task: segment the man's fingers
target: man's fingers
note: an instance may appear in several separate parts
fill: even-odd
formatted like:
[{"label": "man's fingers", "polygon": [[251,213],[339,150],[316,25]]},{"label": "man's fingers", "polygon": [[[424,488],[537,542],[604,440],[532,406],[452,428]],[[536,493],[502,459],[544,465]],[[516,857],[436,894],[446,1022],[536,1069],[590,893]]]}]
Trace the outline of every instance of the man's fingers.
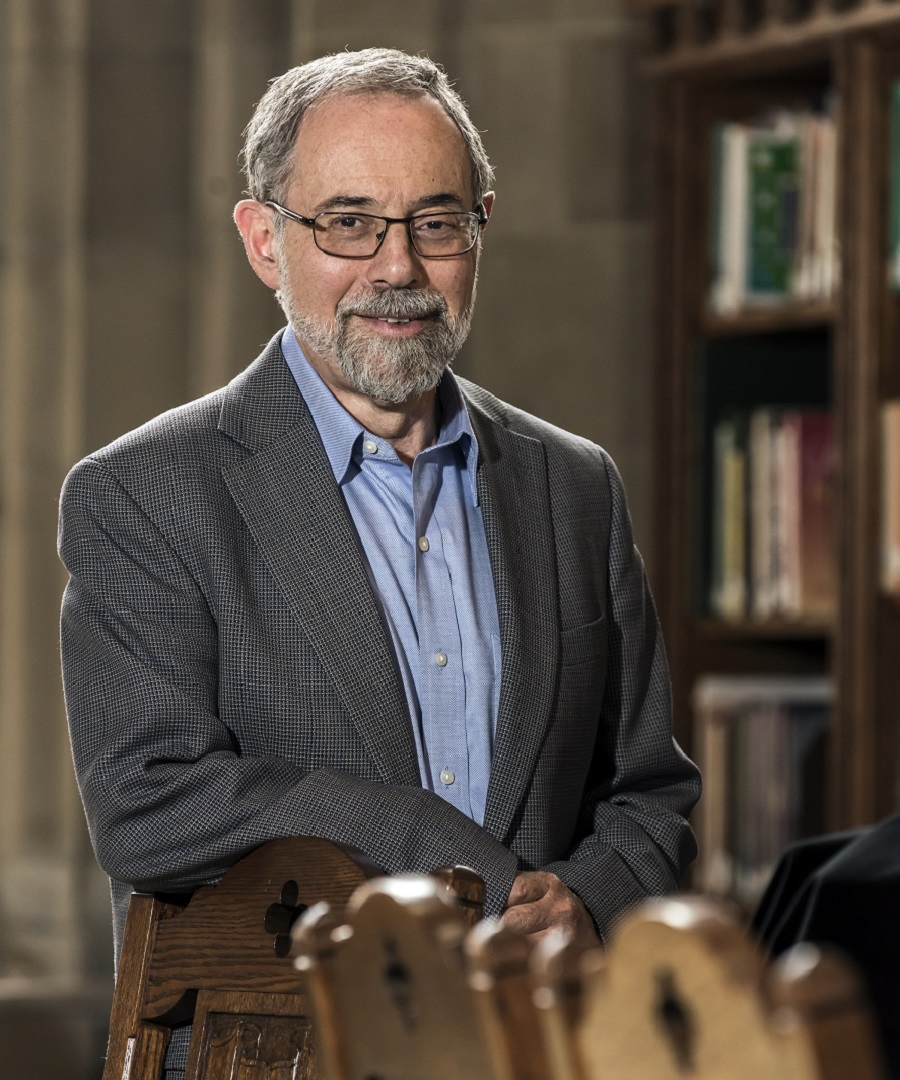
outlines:
[{"label": "man's fingers", "polygon": [[520,904],[506,909],[500,917],[500,922],[509,929],[524,934],[532,934],[540,930],[548,928],[553,925],[553,913],[549,905],[537,901]]},{"label": "man's fingers", "polygon": [[568,930],[577,940],[581,940],[586,944],[594,944],[598,942],[591,918],[580,899],[556,876],[548,872],[536,871],[519,873],[515,880],[501,922],[508,928],[536,939],[552,928],[558,927]]},{"label": "man's fingers", "polygon": [[533,872],[521,872],[516,875],[506,905],[507,909],[514,906],[532,902],[538,900],[547,893],[552,875],[541,872],[531,871]]}]

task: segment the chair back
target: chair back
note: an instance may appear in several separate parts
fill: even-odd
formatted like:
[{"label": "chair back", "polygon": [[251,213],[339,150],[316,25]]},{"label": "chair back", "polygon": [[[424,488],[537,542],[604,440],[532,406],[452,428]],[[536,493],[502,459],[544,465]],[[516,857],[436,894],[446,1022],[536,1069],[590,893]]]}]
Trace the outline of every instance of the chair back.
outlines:
[{"label": "chair back", "polygon": [[502,1080],[495,1070],[475,999],[469,987],[464,942],[469,926],[465,912],[451,900],[445,883],[414,874],[374,880],[356,891],[342,918],[325,904],[308,911],[294,931],[299,966],[308,976],[316,1019],[323,1074],[329,1080],[385,1080],[414,1077],[418,1080],[459,1080],[463,1077]]},{"label": "chair back", "polygon": [[576,949],[559,938],[536,950],[533,967],[548,1053],[549,1080],[787,1080],[884,1080],[883,1068],[863,988],[850,963],[841,956],[801,945],[770,966],[765,964],[761,951],[722,906],[694,896],[648,902],[624,920],[608,952]]},{"label": "chair back", "polygon": [[102,1080],[159,1080],[174,1028],[193,1023],[185,1080],[318,1080],[306,981],[289,956],[292,924],[304,910],[324,900],[339,910],[358,886],[379,872],[364,856],[315,837],[296,837],[270,841],[235,864],[218,885],[199,888],[187,902],[174,903],[158,897],[134,894],[129,909],[112,1008],[108,1054]]}]

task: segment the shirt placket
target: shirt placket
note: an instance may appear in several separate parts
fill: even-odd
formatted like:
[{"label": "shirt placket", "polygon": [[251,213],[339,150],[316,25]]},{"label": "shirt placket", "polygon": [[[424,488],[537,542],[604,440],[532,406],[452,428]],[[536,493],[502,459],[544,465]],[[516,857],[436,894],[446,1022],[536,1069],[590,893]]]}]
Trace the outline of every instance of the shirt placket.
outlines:
[{"label": "shirt placket", "polygon": [[422,724],[426,744],[429,748],[428,763],[431,785],[436,792],[463,812],[469,814],[469,773],[467,748],[461,725],[465,712],[465,689],[461,638],[452,589],[452,582],[442,533],[435,510],[440,481],[442,449],[437,449],[416,458],[413,471],[413,489],[416,553],[416,586],[418,615]]}]

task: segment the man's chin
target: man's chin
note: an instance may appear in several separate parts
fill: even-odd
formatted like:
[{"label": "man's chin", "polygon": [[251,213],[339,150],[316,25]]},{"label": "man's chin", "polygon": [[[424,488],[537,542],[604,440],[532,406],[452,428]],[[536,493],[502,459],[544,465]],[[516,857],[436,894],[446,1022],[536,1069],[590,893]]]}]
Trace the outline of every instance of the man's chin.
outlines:
[{"label": "man's chin", "polygon": [[395,374],[381,377],[372,373],[361,373],[353,369],[342,366],[341,370],[345,378],[352,387],[376,403],[382,405],[401,405],[415,400],[435,390],[449,364],[436,371],[425,372],[402,379]]}]

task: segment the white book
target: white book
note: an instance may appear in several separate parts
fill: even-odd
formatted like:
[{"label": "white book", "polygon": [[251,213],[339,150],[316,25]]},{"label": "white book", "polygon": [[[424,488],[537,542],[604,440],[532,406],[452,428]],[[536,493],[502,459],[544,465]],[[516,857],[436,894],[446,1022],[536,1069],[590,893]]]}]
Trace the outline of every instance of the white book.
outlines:
[{"label": "white book", "polygon": [[725,126],[722,132],[722,154],[719,235],[719,275],[712,288],[711,305],[714,312],[721,315],[734,314],[743,307],[746,293],[747,232],[748,222],[748,161],[749,130],[744,124],[733,123]]}]

